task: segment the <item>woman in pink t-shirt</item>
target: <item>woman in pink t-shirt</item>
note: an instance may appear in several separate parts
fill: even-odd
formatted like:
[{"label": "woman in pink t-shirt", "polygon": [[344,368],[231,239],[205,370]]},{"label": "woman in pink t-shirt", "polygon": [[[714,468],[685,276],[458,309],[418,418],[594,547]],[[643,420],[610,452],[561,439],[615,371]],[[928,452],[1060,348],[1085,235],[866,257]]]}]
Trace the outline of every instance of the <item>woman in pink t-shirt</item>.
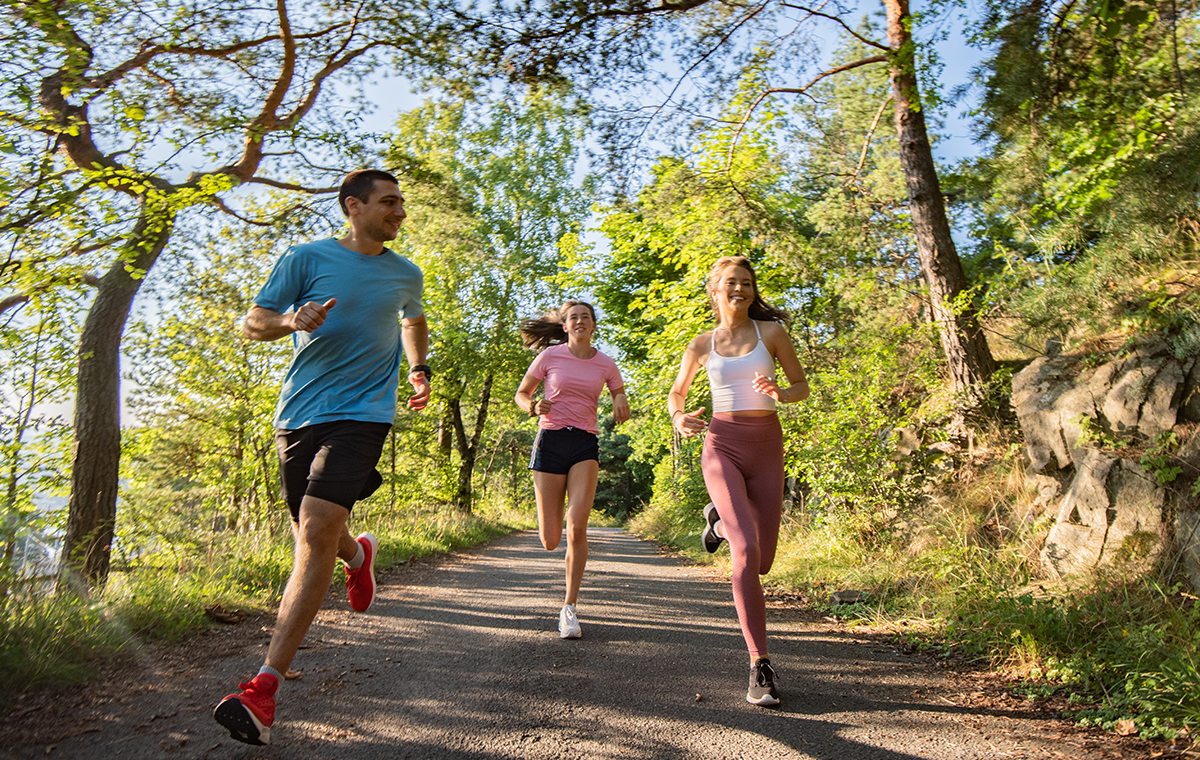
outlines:
[{"label": "woman in pink t-shirt", "polygon": [[[586,529],[597,485],[599,465],[597,410],[601,392],[606,384],[613,402],[613,416],[618,424],[629,420],[630,410],[621,376],[615,362],[590,344],[596,328],[595,313],[590,303],[568,300],[555,312],[522,323],[521,332],[524,345],[541,350],[520,382],[514,401],[531,416],[540,420],[529,467],[533,472],[541,541],[547,550],[555,550],[561,541],[565,513],[567,533],[565,602],[559,617],[560,638],[580,638],[581,632],[575,607],[588,552]],[[536,400],[531,397],[541,382],[545,382],[544,397]]]}]

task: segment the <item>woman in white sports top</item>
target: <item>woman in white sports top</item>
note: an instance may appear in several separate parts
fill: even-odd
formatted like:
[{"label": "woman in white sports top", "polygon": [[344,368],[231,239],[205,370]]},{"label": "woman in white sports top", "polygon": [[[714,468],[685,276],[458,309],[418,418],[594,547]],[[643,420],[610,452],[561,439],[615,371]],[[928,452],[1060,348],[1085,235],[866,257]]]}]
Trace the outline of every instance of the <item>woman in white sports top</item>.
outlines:
[{"label": "woman in white sports top", "polygon": [[[784,323],[789,313],[765,303],[758,291],[754,270],[746,257],[723,257],[714,262],[706,288],[717,326],[693,339],[684,352],[679,370],[667,399],[673,428],[687,438],[707,430],[700,463],[711,502],[705,509],[706,524],[702,537],[705,548],[714,553],[724,539],[729,541],[732,555],[734,600],[751,663],[747,701],[759,705],[778,705],[779,699],[767,649],[764,593],[759,578],[770,570],[776,550],[782,510],[784,471],[782,430],[775,409],[776,402],[789,403],[805,400],[811,391]],[[707,369],[713,398],[712,423],[703,420],[703,407],[686,412],[686,397],[698,369]],[[789,386],[781,388],[775,378],[776,363],[783,371]]]}]

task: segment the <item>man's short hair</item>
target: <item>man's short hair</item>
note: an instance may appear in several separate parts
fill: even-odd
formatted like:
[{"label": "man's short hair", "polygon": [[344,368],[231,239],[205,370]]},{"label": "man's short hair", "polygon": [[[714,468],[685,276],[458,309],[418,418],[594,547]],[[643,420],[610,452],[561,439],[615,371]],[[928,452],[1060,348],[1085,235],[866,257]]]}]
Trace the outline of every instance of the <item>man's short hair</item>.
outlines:
[{"label": "man's short hair", "polygon": [[369,202],[376,181],[390,182],[399,185],[398,180],[391,174],[385,171],[374,169],[363,169],[351,172],[343,179],[339,192],[339,203],[344,216],[348,216],[347,198],[354,197],[365,203]]}]

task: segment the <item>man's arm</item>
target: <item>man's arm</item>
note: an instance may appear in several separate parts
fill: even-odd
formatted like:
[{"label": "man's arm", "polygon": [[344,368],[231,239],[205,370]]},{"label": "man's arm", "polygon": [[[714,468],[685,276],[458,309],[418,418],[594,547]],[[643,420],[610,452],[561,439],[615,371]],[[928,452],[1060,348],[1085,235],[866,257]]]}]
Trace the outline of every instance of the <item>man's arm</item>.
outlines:
[{"label": "man's arm", "polygon": [[408,399],[407,406],[415,410],[423,409],[427,405],[431,391],[430,377],[423,372],[412,372],[411,368],[425,364],[429,345],[427,318],[423,315],[415,318],[403,318],[401,339],[410,370],[408,378],[414,389],[414,395]]},{"label": "man's arm", "polygon": [[301,331],[311,332],[319,327],[324,322],[328,312],[336,303],[336,299],[330,299],[323,304],[308,302],[293,312],[281,313],[256,305],[252,306],[245,317],[242,330],[243,336],[251,340],[270,341]]}]

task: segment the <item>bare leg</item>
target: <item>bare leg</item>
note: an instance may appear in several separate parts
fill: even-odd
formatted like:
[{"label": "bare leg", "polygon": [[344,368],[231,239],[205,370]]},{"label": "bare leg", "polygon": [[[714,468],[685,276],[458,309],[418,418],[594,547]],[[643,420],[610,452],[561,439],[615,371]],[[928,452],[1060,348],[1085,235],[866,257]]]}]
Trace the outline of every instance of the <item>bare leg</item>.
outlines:
[{"label": "bare leg", "polygon": [[533,477],[537,506],[540,537],[544,548],[549,551],[554,550],[560,543],[563,529],[564,505],[566,496],[568,475],[542,472],[534,470]]},{"label": "bare leg", "polygon": [[567,476],[567,493],[568,497],[567,518],[566,589],[565,603],[572,605],[576,602],[588,554],[587,536],[586,531],[597,485],[598,473],[598,462],[594,460],[586,460],[573,465]]},{"label": "bare leg", "polygon": [[286,585],[266,658],[266,664],[282,673],[287,671],[307,631],[319,610],[328,590],[336,559],[352,560],[357,552],[357,545],[345,526],[350,511],[338,504],[306,495],[301,505],[299,525],[292,525],[296,541],[293,571]]}]

